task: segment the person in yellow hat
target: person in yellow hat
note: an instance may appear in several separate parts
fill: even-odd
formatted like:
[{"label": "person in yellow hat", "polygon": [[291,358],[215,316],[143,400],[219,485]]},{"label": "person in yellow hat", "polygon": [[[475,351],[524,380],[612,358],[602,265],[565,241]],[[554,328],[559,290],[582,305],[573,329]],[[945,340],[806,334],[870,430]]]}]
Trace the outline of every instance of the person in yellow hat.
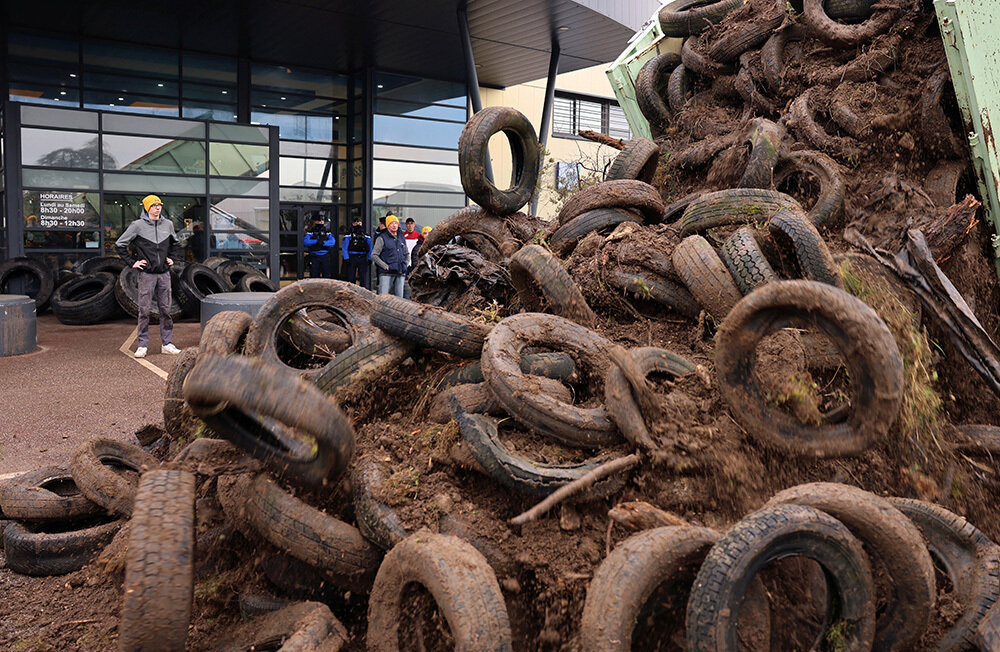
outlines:
[{"label": "person in yellow hat", "polygon": [[140,218],[131,223],[115,244],[118,255],[138,271],[138,321],[137,348],[134,354],[136,358],[146,357],[148,349],[148,329],[153,297],[155,296],[159,313],[159,326],[162,345],[161,352],[167,354],[179,354],[180,350],[172,344],[171,293],[170,269],[176,260],[180,260],[182,254],[172,221],[161,219],[163,203],[158,196],[150,194],[142,199],[143,213]]},{"label": "person in yellow hat", "polygon": [[385,217],[386,230],[380,232],[376,237],[372,248],[371,259],[380,271],[378,289],[378,294],[386,294],[391,293],[402,298],[404,291],[404,285],[409,255],[405,238],[399,227],[399,218],[391,213]]}]

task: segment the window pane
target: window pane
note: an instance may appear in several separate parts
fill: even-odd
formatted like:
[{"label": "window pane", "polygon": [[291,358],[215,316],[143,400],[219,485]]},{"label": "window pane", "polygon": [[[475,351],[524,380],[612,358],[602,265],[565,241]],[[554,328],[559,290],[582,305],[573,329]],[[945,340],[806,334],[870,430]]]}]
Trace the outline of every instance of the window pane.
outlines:
[{"label": "window pane", "polygon": [[214,231],[256,230],[267,232],[269,225],[269,200],[265,198],[256,199],[229,197],[213,197],[210,207],[210,227]]},{"label": "window pane", "polygon": [[266,127],[238,125],[210,125],[209,136],[212,141],[239,142],[259,144],[269,144],[269,133]]},{"label": "window pane", "polygon": [[463,122],[467,122],[467,112],[465,106],[457,107],[434,105],[425,105],[402,101],[380,98],[375,101],[375,113],[379,114],[396,115],[410,117],[431,118]]},{"label": "window pane", "polygon": [[253,86],[279,91],[288,91],[331,98],[347,98],[346,88],[348,79],[346,76],[314,71],[308,71],[281,66],[273,66],[257,64],[252,65],[251,82]]},{"label": "window pane", "polygon": [[180,120],[163,119],[113,114],[104,114],[103,119],[104,130],[122,132],[129,134],[136,134],[174,138],[205,138],[205,127],[204,123]]},{"label": "window pane", "polygon": [[428,104],[435,103],[465,107],[467,103],[465,84],[426,79],[386,73],[376,73],[375,78],[376,87],[375,92],[379,99],[385,98],[406,100]]},{"label": "window pane", "polygon": [[342,161],[285,157],[281,157],[279,183],[283,186],[305,186],[329,188],[346,186],[346,164]]},{"label": "window pane", "polygon": [[99,168],[98,137],[95,133],[42,129],[24,128],[21,133],[22,139],[21,148],[22,164],[55,167],[87,168],[94,169]]},{"label": "window pane", "polygon": [[198,177],[172,177],[144,174],[105,173],[104,178],[104,190],[127,192],[131,192],[162,195],[172,193],[189,195],[205,193],[205,179]]},{"label": "window pane", "polygon": [[[373,187],[386,188],[398,190],[403,189],[410,189],[456,191],[462,191],[458,166],[452,166],[386,161],[373,161]],[[426,184],[432,184],[429,188]]]},{"label": "window pane", "polygon": [[185,174],[205,174],[205,146],[203,141],[183,140],[130,136],[106,135],[103,139],[105,169],[131,170]]},{"label": "window pane", "polygon": [[294,187],[289,188],[280,188],[279,195],[280,201],[287,202],[308,202],[331,203],[342,203],[347,200],[345,193],[341,190],[332,190],[320,188]]},{"label": "window pane", "polygon": [[178,94],[178,85],[176,81],[167,81],[123,75],[87,72],[84,79],[86,88],[107,90],[113,93],[163,96],[174,99]]},{"label": "window pane", "polygon": [[83,45],[83,63],[88,67],[136,73],[151,76],[159,76],[161,81],[176,81],[178,74],[178,52],[120,43],[85,41]]},{"label": "window pane", "polygon": [[12,101],[37,104],[78,106],[80,97],[78,90],[61,86],[50,86],[31,82],[11,81],[9,96]]},{"label": "window pane", "polygon": [[26,187],[59,188],[88,189],[96,189],[100,188],[98,172],[74,172],[58,170],[30,169],[23,169],[22,183]]},{"label": "window pane", "polygon": [[434,226],[443,219],[455,211],[453,208],[435,208],[415,207],[396,204],[382,204],[380,201],[377,206],[373,205],[373,212],[378,215],[380,210],[383,215],[385,211],[380,208],[382,206],[400,216],[404,219],[412,217],[416,221],[418,230],[425,226]]},{"label": "window pane", "polygon": [[183,89],[183,98],[188,99],[204,100],[213,103],[226,103],[235,105],[236,101],[236,91],[235,86],[213,85],[205,85],[185,82]]},{"label": "window pane", "polygon": [[277,111],[288,111],[292,112],[303,111],[322,113],[333,113],[335,108],[345,106],[345,102],[341,100],[336,100],[292,93],[284,93],[277,91],[266,91],[253,89],[251,93],[250,101],[253,106],[266,108]]},{"label": "window pane", "polygon": [[[132,194],[114,194],[105,192],[102,217],[104,224],[106,251],[113,251],[114,240],[118,238],[129,224],[140,217],[142,213],[141,199],[147,192]],[[185,240],[190,234],[190,225],[204,220],[203,198],[172,195],[160,195],[164,205],[161,217],[169,220],[174,224],[179,240]]]},{"label": "window pane", "polygon": [[383,116],[375,115],[374,120],[374,140],[381,143],[403,144],[456,149],[459,137],[464,127],[463,124],[436,122],[390,116]]},{"label": "window pane", "polygon": [[100,216],[97,209],[99,198],[99,193],[44,191],[25,190],[23,194],[23,205],[24,225],[26,229],[95,229],[100,227]]},{"label": "window pane", "polygon": [[631,131],[624,112],[620,106],[613,105],[609,107],[609,126],[608,135],[618,138],[627,139],[631,139]]},{"label": "window pane", "polygon": [[269,163],[269,147],[265,145],[254,145],[212,142],[210,146],[210,174],[226,176],[248,176],[257,177],[268,171]]},{"label": "window pane", "polygon": [[334,121],[332,117],[284,113],[274,113],[266,111],[254,110],[251,114],[251,122],[257,124],[265,124],[278,126],[281,138],[297,140],[306,140],[323,141],[340,140],[339,132],[334,132]]},{"label": "window pane", "polygon": [[384,189],[374,188],[372,194],[373,202],[384,203],[403,204],[411,206],[440,207],[461,208],[466,206],[466,198],[463,192],[438,192],[409,189],[403,190]]},{"label": "window pane", "polygon": [[458,164],[458,155],[457,150],[447,150],[427,149],[395,145],[375,144],[373,150],[373,158],[380,159],[394,159],[433,163]]},{"label": "window pane", "polygon": [[58,61],[76,64],[78,57],[78,45],[77,40],[46,37],[14,33],[9,33],[8,38],[8,51],[11,56],[49,63]]},{"label": "window pane", "polygon": [[64,128],[98,130],[98,115],[90,112],[37,107],[23,107],[21,113],[22,125],[47,126],[54,126]]},{"label": "window pane", "polygon": [[212,194],[227,195],[249,195],[267,197],[269,194],[269,185],[268,181],[243,180],[227,179],[210,179],[210,191]]},{"label": "window pane", "polygon": [[337,145],[333,145],[329,143],[320,143],[298,142],[282,140],[279,145],[279,151],[282,156],[293,156],[317,158],[345,158],[348,154],[347,148]]},{"label": "window pane", "polygon": [[228,122],[234,122],[237,118],[237,108],[235,104],[231,105],[223,104],[213,104],[205,102],[184,99],[182,102],[181,117],[186,118]]},{"label": "window pane", "polygon": [[574,101],[570,98],[555,96],[553,103],[553,117],[552,115],[553,132],[568,134],[575,134],[574,123]]},{"label": "window pane", "polygon": [[62,230],[58,231],[46,230],[48,231],[25,231],[25,249],[39,248],[46,249],[99,249],[99,235],[97,231]]},{"label": "window pane", "polygon": [[598,132],[603,132],[602,125],[602,103],[583,100],[577,100],[578,118],[577,131],[588,130],[592,130]]},{"label": "window pane", "polygon": [[118,93],[103,91],[90,91],[84,90],[84,108],[155,115],[172,116],[177,116],[179,113],[176,100],[160,97]]},{"label": "window pane", "polygon": [[210,55],[188,53],[184,52],[182,56],[182,76],[185,82],[193,80],[221,84],[235,84],[237,79],[237,62],[235,58]]},{"label": "window pane", "polygon": [[79,85],[75,67],[58,67],[26,63],[13,60],[8,62],[8,73],[10,78],[48,85],[65,86],[76,89]]}]

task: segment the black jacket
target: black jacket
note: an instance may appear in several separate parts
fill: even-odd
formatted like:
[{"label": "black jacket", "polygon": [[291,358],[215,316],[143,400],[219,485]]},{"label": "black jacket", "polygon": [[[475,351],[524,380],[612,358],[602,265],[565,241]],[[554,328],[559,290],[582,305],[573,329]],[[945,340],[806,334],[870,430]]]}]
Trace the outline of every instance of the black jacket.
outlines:
[{"label": "black jacket", "polygon": [[[167,219],[152,220],[145,214],[142,218],[135,220],[115,242],[117,254],[131,265],[140,260],[147,260],[147,265],[141,270],[147,273],[159,274],[170,270],[166,261],[168,257],[176,262],[183,259],[182,252],[174,231],[173,223]],[[129,251],[129,244],[133,245],[136,256]]]}]

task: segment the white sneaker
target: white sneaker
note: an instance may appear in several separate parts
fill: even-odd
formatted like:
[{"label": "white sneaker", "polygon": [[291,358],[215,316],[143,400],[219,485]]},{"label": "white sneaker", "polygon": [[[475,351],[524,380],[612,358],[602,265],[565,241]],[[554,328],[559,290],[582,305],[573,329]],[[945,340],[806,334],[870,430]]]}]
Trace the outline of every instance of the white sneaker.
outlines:
[{"label": "white sneaker", "polygon": [[179,349],[171,343],[161,346],[161,353],[173,355],[180,354],[181,350]]},{"label": "white sneaker", "polygon": [[134,354],[134,358],[144,358],[147,354],[147,347],[138,347]]}]

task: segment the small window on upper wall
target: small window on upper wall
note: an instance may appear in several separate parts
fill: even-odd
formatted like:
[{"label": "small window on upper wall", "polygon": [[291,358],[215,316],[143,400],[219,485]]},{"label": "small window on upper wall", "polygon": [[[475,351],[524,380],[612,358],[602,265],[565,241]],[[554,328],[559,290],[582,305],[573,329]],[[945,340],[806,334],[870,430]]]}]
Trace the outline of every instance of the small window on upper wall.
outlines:
[{"label": "small window on upper wall", "polygon": [[594,131],[617,138],[626,139],[631,138],[631,132],[623,111],[615,100],[600,98],[580,96],[557,92],[554,99],[552,123],[552,134],[557,137],[570,138],[582,138],[578,132],[585,130]]}]

